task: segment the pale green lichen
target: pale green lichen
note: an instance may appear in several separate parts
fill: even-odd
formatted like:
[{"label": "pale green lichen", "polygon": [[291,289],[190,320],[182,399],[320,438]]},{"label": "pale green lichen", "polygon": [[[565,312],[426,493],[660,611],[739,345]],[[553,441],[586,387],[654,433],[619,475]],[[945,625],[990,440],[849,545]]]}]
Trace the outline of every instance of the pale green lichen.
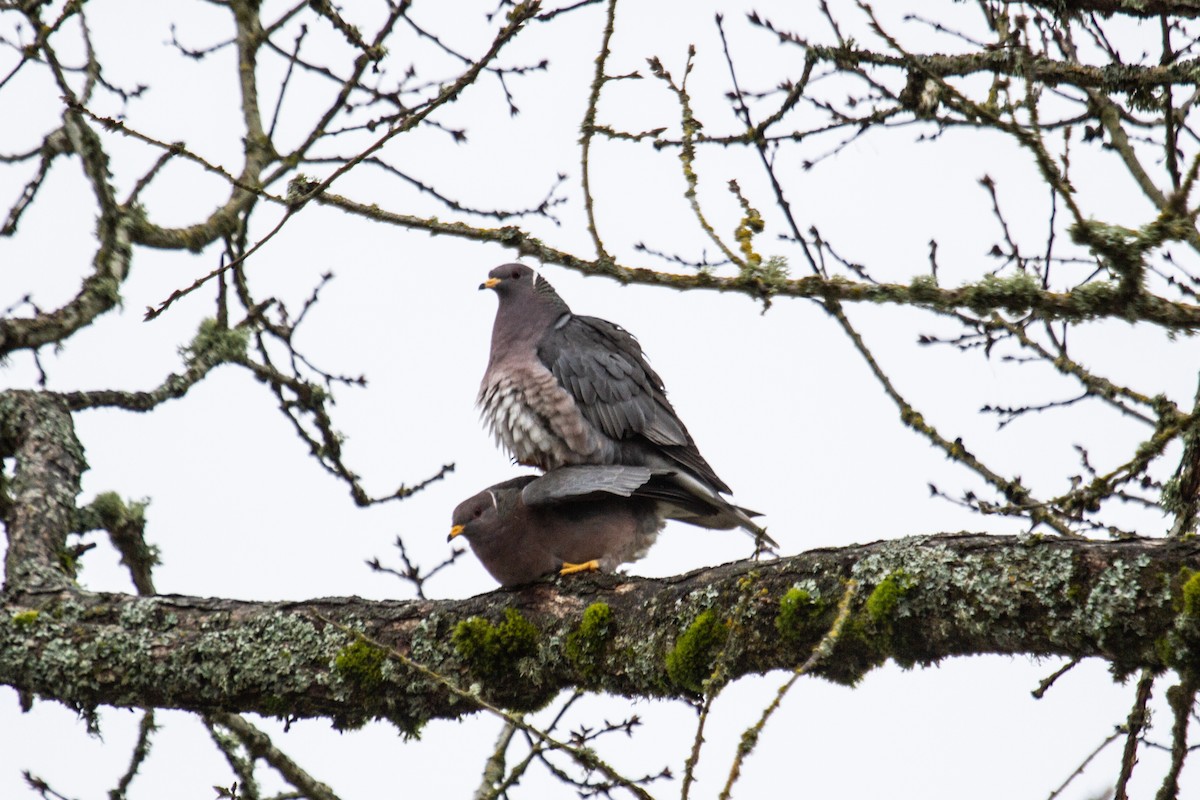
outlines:
[{"label": "pale green lichen", "polygon": [[939,288],[937,280],[933,275],[916,275],[910,282],[909,288],[912,298],[916,301],[933,301],[939,298]]},{"label": "pale green lichen", "polygon": [[1010,276],[1000,277],[989,274],[980,282],[963,287],[962,291],[964,304],[977,314],[987,314],[1000,308],[1014,314],[1023,313],[1034,307],[1040,299],[1042,288],[1037,278],[1028,272],[1019,271]]},{"label": "pale green lichen", "polygon": [[[938,658],[926,644],[931,632],[926,626],[943,621],[969,640],[986,640],[1000,652],[1020,651],[1028,641],[1027,617],[1032,613],[1044,621],[1040,634],[1055,645],[1072,649],[1085,646],[1080,640],[1082,594],[1079,583],[1090,587],[1090,581],[1079,577],[1070,548],[1045,547],[1036,536],[1000,557],[983,549],[977,552],[945,546],[923,536],[880,545],[857,562],[850,575],[872,592],[864,600],[862,613],[851,618],[838,645],[839,658],[824,669],[830,679],[853,684],[866,672],[890,657],[903,666],[932,663]],[[1078,600],[1063,602],[1072,591]]]},{"label": "pale green lichen", "polygon": [[1108,650],[1119,652],[1125,651],[1125,642],[1136,626],[1138,604],[1142,591],[1134,573],[1150,564],[1149,556],[1143,555],[1131,561],[1118,560],[1105,569],[1094,583],[1081,610],[1082,620],[1087,629],[1093,631],[1099,643]]},{"label": "pale green lichen", "polygon": [[190,343],[181,349],[181,354],[189,365],[204,361],[211,363],[220,363],[239,360],[244,356],[249,342],[249,330],[244,328],[227,328],[211,317],[201,321],[197,334]]},{"label": "pale green lichen", "polygon": [[[122,606],[118,619],[122,626],[130,629],[143,628],[149,628],[157,630],[168,630],[176,625],[175,616],[166,610],[169,606],[168,602],[156,597],[147,597],[142,602]],[[108,609],[102,606],[93,609],[90,613],[85,612],[85,617],[91,614],[108,614]]]},{"label": "pale green lichen", "polygon": [[[28,675],[33,685],[53,686],[56,697],[82,710],[94,706],[101,696],[106,704],[135,707],[143,703],[147,687],[183,687],[194,695],[197,703],[221,707],[232,697],[289,697],[305,692],[306,672],[297,669],[293,651],[312,652],[335,648],[328,636],[318,633],[310,622],[289,614],[265,614],[230,626],[228,615],[219,615],[189,638],[187,648],[164,647],[178,621],[168,609],[170,599],[158,598],[123,604],[119,616],[108,605],[85,607],[71,601],[57,602],[44,607],[36,625],[20,629],[15,636],[5,634],[5,627],[0,625],[0,673]],[[80,640],[78,630],[93,628],[90,638]],[[127,665],[137,663],[136,671]]]},{"label": "pale green lichen", "polygon": [[1120,290],[1119,284],[1106,280],[1095,280],[1081,285],[1071,290],[1069,294],[1073,304],[1077,310],[1076,319],[1085,319],[1105,313],[1113,304],[1119,300]]},{"label": "pale green lichen", "polygon": [[786,283],[789,273],[788,261],[784,256],[772,255],[763,260],[761,259],[750,262],[741,271],[741,278],[760,283],[769,292],[778,291]]},{"label": "pale green lichen", "polygon": [[95,513],[95,524],[89,529],[96,529],[115,530],[126,525],[144,525],[145,519],[145,511],[149,504],[149,500],[133,501],[126,503],[117,492],[105,492],[97,495],[87,509]]}]

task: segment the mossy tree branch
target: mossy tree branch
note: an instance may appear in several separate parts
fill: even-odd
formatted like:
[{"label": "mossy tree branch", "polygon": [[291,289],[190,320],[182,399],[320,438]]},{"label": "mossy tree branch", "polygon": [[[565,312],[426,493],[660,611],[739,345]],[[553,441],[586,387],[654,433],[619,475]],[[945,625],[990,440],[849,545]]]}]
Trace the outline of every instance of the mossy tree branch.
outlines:
[{"label": "mossy tree branch", "polygon": [[[489,703],[519,710],[537,708],[570,686],[643,697],[692,697],[693,690],[674,683],[666,665],[698,620],[741,606],[738,624],[722,650],[720,667],[729,678],[793,667],[807,659],[833,622],[847,580],[862,584],[837,645],[815,672],[837,681],[853,681],[889,658],[910,666],[959,655],[988,653],[1105,658],[1116,672],[1193,668],[1200,656],[1200,542],[1171,540],[1108,542],[950,534],[815,551],[767,563],[739,562],[663,580],[604,576],[548,583],[456,601],[370,602],[354,598],[272,603],[170,596],[143,598],[66,589],[26,591],[10,586],[0,616],[0,682],[84,709],[100,704],[330,718],[344,726],[384,717],[410,732],[432,718],[460,717],[478,706],[369,643],[378,642]],[[566,646],[588,609],[602,601],[611,610],[600,641],[583,648]],[[799,587],[805,593],[806,613],[783,613],[782,600]],[[687,673],[698,674],[713,665],[692,664]]]},{"label": "mossy tree branch", "polygon": [[1031,6],[1066,15],[1097,13],[1104,15],[1117,14],[1138,17],[1154,17],[1164,14],[1187,18],[1200,17],[1200,3],[1195,0],[1032,0],[1027,4]]},{"label": "mossy tree branch", "polygon": [[[457,601],[368,602],[352,598],[285,603],[88,593],[73,586],[59,558],[67,532],[78,524],[75,499],[84,462],[61,398],[45,393],[9,392],[0,408],[0,443],[18,466],[6,487],[5,522],[9,539],[3,607],[0,611],[0,683],[88,710],[98,705],[181,708],[208,713],[251,711],[282,716],[326,716],[345,726],[381,716],[410,731],[435,717],[458,717],[477,708],[469,698],[518,710],[537,708],[568,686],[642,697],[692,697],[717,669],[722,681],[802,663],[829,631],[849,580],[862,586],[836,644],[816,672],[834,680],[853,681],[890,657],[903,664],[929,663],[954,655],[992,653],[1103,657],[1119,672],[1195,667],[1200,619],[1200,542],[1174,539],[1103,542],[958,534],[916,538],[807,553],[769,563],[740,562],[661,581],[610,576],[539,585]],[[703,645],[717,629],[725,632],[718,647]]]}]

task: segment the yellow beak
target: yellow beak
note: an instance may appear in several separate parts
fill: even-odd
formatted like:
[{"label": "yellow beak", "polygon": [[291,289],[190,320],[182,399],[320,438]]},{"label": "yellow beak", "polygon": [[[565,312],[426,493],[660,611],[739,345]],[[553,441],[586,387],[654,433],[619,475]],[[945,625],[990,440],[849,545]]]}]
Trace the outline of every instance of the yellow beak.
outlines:
[{"label": "yellow beak", "polygon": [[479,289],[488,289],[493,288],[498,285],[502,281],[498,278],[487,278],[479,287]]},{"label": "yellow beak", "polygon": [[448,542],[452,540],[456,537],[463,533],[465,526],[461,525],[454,525],[451,529],[447,539]]}]

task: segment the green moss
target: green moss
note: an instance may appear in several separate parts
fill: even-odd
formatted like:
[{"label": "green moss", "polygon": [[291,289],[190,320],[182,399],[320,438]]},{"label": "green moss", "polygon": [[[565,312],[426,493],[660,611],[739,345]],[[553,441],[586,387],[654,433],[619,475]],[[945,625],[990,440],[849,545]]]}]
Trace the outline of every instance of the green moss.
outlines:
[{"label": "green moss", "polygon": [[73,579],[77,578],[81,567],[76,551],[62,549],[57,552],[58,560],[58,565],[64,574]]},{"label": "green moss", "polygon": [[902,570],[897,570],[886,577],[875,587],[865,604],[866,611],[871,621],[877,625],[886,625],[891,623],[896,609],[904,595],[912,585],[912,579]]},{"label": "green moss", "polygon": [[503,620],[499,625],[493,625],[483,618],[473,617],[458,624],[452,633],[451,642],[459,656],[476,675],[492,680],[498,680],[516,673],[518,660],[536,655],[539,630],[514,608],[507,608]]},{"label": "green moss", "polygon": [[756,282],[769,292],[778,291],[788,279],[789,269],[788,263],[785,257],[773,254],[764,260],[756,256],[757,260],[747,261],[746,265],[741,271],[740,276],[743,280]]},{"label": "green moss", "polygon": [[705,683],[712,675],[714,663],[728,637],[729,627],[714,610],[710,609],[701,613],[678,638],[673,649],[667,654],[665,666],[669,677],[675,684],[698,693],[703,692]]},{"label": "green moss", "polygon": [[913,643],[910,636],[905,636],[906,631],[896,625],[896,610],[914,583],[912,576],[903,570],[895,570],[878,582],[864,604],[866,618],[860,621],[854,619],[850,636],[862,637],[869,650],[882,647],[901,668],[909,669],[921,659],[911,649]]},{"label": "green moss", "polygon": [[12,615],[11,620],[13,624],[19,627],[29,627],[35,624],[39,616],[39,611],[33,609],[19,612]]},{"label": "green moss", "polygon": [[480,617],[472,617],[459,623],[453,631],[451,641],[456,651],[460,657],[469,663],[481,663],[491,660],[495,653],[494,634],[495,628],[487,621]]},{"label": "green moss", "polygon": [[564,652],[567,658],[585,677],[594,678],[602,673],[604,656],[611,632],[611,625],[613,613],[610,606],[602,602],[590,605],[584,612],[580,625],[566,636]]},{"label": "green moss", "polygon": [[1161,636],[1154,640],[1154,650],[1157,657],[1163,666],[1172,666],[1176,664],[1177,654],[1176,655],[1174,644],[1169,636]]},{"label": "green moss", "polygon": [[382,668],[387,656],[385,651],[362,640],[357,640],[339,651],[334,660],[334,671],[345,680],[364,690],[375,690],[382,682]]},{"label": "green moss", "polygon": [[1168,590],[1171,595],[1172,606],[1177,615],[1171,630],[1154,641],[1153,646],[1155,655],[1162,665],[1171,668],[1193,668],[1193,653],[1200,652],[1200,572],[1183,566],[1168,582]]},{"label": "green moss", "polygon": [[1186,616],[1194,618],[1200,618],[1200,572],[1184,568],[1181,572],[1182,585],[1181,590],[1181,613]]},{"label": "green moss", "polygon": [[821,614],[824,609],[824,604],[805,589],[793,587],[780,600],[780,608],[775,620],[775,627],[784,639],[795,639],[802,635]]}]

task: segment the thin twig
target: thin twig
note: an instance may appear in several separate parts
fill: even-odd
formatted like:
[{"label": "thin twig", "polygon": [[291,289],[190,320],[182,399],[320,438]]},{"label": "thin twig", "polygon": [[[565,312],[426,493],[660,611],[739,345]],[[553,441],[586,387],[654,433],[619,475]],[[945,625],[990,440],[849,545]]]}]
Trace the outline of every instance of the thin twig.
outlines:
[{"label": "thin twig", "polygon": [[753,752],[768,721],[782,703],[783,699],[801,677],[810,673],[831,655],[836,646],[852,608],[852,602],[857,592],[858,584],[856,580],[850,579],[847,584],[837,608],[837,614],[831,626],[804,662],[795,669],[789,679],[780,686],[771,702],[763,711],[758,721],[743,732],[725,785],[720,795],[720,800],[729,800],[733,786],[740,776],[743,761]]},{"label": "thin twig", "polygon": [[1137,761],[1137,747],[1143,731],[1149,723],[1147,707],[1154,681],[1154,674],[1150,669],[1142,670],[1137,686],[1135,700],[1125,726],[1126,742],[1121,761],[1121,767],[1116,784],[1114,800],[1128,800],[1127,787]]}]

